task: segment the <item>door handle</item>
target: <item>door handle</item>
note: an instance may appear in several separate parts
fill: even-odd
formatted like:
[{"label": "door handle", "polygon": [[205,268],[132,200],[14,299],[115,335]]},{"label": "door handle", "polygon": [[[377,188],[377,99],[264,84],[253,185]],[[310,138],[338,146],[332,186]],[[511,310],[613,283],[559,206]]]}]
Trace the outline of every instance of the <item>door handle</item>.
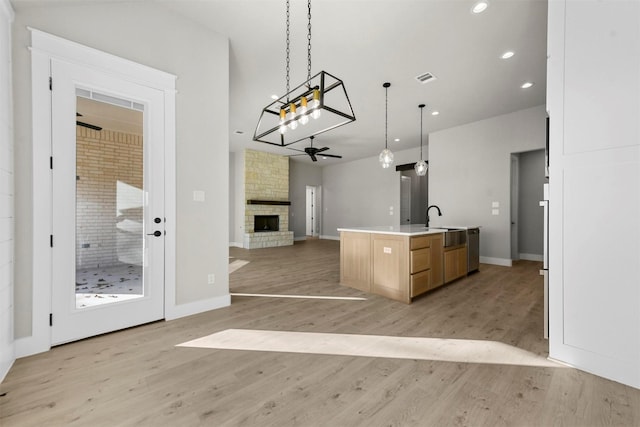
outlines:
[{"label": "door handle", "polygon": [[147,235],[152,235],[156,237],[160,237],[162,234],[162,232],[158,230],[157,230],[152,233],[148,233]]}]

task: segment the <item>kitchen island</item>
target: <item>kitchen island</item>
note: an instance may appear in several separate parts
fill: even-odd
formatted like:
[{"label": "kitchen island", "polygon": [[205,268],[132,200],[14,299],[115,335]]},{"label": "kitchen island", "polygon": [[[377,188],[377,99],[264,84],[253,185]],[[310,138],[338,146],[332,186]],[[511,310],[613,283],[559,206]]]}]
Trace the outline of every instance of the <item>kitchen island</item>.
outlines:
[{"label": "kitchen island", "polygon": [[466,275],[466,244],[463,242],[444,248],[446,228],[427,228],[423,225],[402,225],[394,226],[339,228],[340,236],[340,283],[367,292],[380,295],[409,304],[413,298],[439,286]]}]

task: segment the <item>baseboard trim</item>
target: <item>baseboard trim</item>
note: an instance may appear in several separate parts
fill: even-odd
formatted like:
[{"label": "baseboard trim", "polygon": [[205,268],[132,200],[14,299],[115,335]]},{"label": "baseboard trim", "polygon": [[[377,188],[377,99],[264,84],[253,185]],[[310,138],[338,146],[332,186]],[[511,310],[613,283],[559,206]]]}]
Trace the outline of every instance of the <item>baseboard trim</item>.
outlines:
[{"label": "baseboard trim", "polygon": [[544,255],[540,254],[539,254],[520,253],[518,257],[522,260],[535,261],[543,262],[543,256]]},{"label": "baseboard trim", "polygon": [[242,243],[234,242],[229,242],[229,247],[232,247],[243,248],[243,244]]},{"label": "baseboard trim", "polygon": [[339,241],[340,239],[340,237],[338,236],[324,235],[320,235],[320,239],[333,240]]},{"label": "baseboard trim", "polygon": [[8,349],[6,349],[10,355],[11,358],[7,360],[2,362],[0,366],[0,383],[2,383],[10,370],[15,360],[14,344],[11,344]]},{"label": "baseboard trim", "polygon": [[294,237],[294,241],[304,241],[306,240],[306,236],[303,236],[299,237]]},{"label": "baseboard trim", "polygon": [[49,342],[44,342],[36,336],[29,336],[15,339],[14,344],[15,357],[17,359],[49,351],[51,347]]},{"label": "baseboard trim", "polygon": [[485,257],[481,256],[479,259],[480,263],[496,265],[501,266],[512,267],[512,261],[511,259],[507,259],[491,257]]},{"label": "baseboard trim", "polygon": [[193,303],[189,303],[177,305],[166,310],[165,315],[165,320],[169,321],[188,316],[229,306],[231,303],[231,298],[230,293],[222,296],[194,302]]}]

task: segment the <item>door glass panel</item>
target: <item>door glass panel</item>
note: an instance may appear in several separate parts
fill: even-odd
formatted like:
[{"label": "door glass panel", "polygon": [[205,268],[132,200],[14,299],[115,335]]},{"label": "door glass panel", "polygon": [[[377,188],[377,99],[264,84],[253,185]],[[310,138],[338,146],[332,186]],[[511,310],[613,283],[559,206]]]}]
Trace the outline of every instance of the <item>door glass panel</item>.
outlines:
[{"label": "door glass panel", "polygon": [[142,297],[144,293],[143,269],[145,249],[143,159],[143,113],[139,104],[79,89],[76,98],[76,270],[75,290],[77,309]]}]

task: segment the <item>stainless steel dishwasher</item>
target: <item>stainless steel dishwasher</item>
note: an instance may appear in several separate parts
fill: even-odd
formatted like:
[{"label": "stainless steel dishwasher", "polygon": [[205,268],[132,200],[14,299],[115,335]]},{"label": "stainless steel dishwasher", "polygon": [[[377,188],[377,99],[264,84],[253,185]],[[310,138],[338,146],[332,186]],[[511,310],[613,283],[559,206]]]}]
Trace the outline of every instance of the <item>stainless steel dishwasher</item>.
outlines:
[{"label": "stainless steel dishwasher", "polygon": [[479,228],[468,228],[467,231],[467,238],[468,272],[469,273],[479,270],[479,244],[480,232]]}]

